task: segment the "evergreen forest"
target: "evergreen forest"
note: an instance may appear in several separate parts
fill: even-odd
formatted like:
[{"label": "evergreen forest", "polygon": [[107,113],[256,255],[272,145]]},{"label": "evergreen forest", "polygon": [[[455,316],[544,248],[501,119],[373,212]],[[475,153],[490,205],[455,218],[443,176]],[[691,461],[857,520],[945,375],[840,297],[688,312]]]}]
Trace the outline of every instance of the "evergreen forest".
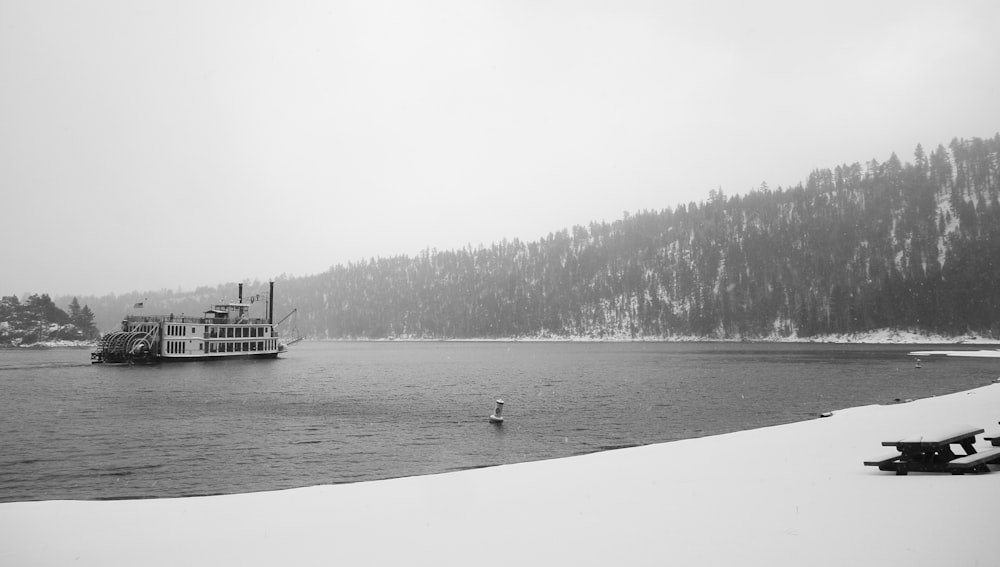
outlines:
[{"label": "evergreen forest", "polygon": [[99,333],[94,321],[94,314],[87,304],[82,306],[75,297],[68,303],[69,313],[58,307],[48,294],[31,294],[22,303],[16,295],[0,297],[0,346],[28,346],[38,343],[57,341],[79,341],[97,339]]},{"label": "evergreen forest", "polygon": [[[795,187],[773,189],[764,184],[746,194],[729,196],[713,190],[706,200],[657,211],[638,211],[613,222],[592,223],[554,232],[537,241],[506,240],[487,246],[358,261],[312,276],[278,278],[276,316],[298,308],[297,329],[304,337],[325,339],[396,338],[444,339],[565,337],[635,339],[703,338],[745,340],[780,337],[810,337],[893,329],[957,336],[971,334],[1000,338],[1000,176],[1000,136],[956,140],[927,152],[918,144],[909,162],[897,157],[816,170]],[[103,330],[111,329],[130,303],[144,300],[175,312],[196,313],[225,296],[233,297],[234,284],[184,293],[165,292],[89,298]]]}]

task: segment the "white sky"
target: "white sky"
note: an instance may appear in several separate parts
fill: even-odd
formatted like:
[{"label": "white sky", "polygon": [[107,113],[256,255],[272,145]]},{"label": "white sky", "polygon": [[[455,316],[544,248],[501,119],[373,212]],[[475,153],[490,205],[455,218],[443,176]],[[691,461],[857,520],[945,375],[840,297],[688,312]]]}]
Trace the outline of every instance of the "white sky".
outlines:
[{"label": "white sky", "polygon": [[929,150],[954,138],[989,137],[1000,129],[1000,1],[683,2],[501,0],[438,2],[70,1],[2,0],[0,9],[0,293],[86,294],[208,285],[251,278],[314,274],[348,261],[513,239],[533,240],[563,228],[706,199],[711,188],[741,194],[765,181],[772,187],[795,185],[813,169],[897,155],[908,162],[917,143]]}]

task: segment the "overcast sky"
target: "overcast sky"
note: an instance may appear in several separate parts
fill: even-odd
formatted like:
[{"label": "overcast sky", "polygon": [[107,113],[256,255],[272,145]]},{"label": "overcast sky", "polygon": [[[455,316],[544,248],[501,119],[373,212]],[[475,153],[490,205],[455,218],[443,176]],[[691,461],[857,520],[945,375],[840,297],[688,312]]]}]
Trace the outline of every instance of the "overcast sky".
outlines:
[{"label": "overcast sky", "polygon": [[695,2],[458,0],[453,2],[213,1],[2,0],[0,9],[0,293],[98,294],[208,285],[251,278],[316,274],[334,265],[367,258],[488,244],[503,239],[535,240],[555,230],[706,199],[712,188],[739,195],[766,181],[770,187],[797,185],[815,168],[890,157],[910,161],[917,142],[929,150],[954,138],[989,137],[1000,131],[1000,1]]}]

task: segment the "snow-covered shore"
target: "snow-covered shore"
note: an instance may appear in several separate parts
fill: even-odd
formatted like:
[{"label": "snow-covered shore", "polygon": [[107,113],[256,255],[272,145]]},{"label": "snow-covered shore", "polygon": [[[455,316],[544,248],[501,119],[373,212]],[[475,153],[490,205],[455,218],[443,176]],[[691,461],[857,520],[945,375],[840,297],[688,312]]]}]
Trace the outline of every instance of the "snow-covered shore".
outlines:
[{"label": "snow-covered shore", "polygon": [[1000,432],[1000,383],[969,391],[892,406],[869,406],[838,411],[828,418],[723,435],[558,459],[419,477],[251,494],[177,499],[96,502],[54,501],[0,504],[0,565],[32,565],[519,565],[995,565],[996,547],[991,544],[1000,505],[1000,470],[986,475],[911,474],[902,478],[861,464],[865,459],[885,453],[881,440],[966,424],[986,429],[987,434]]},{"label": "snow-covered shore", "polygon": [[534,336],[459,339],[449,338],[436,339],[421,337],[397,336],[389,338],[321,339],[312,338],[307,340],[323,342],[346,342],[361,341],[384,342],[582,342],[586,343],[603,342],[669,342],[676,343],[709,342],[729,343],[738,342],[760,343],[833,344],[904,344],[927,345],[939,344],[944,345],[1000,345],[1000,339],[972,335],[950,336],[895,329],[882,329],[859,333],[820,335],[810,337],[784,336],[777,335],[749,339],[675,335],[667,336],[642,336],[634,337],[627,333],[609,334],[600,336],[580,335],[557,335],[545,334]]},{"label": "snow-covered shore", "polygon": [[[98,344],[97,341],[83,340],[58,340],[54,341],[45,341],[28,344],[19,344],[9,345],[9,348],[36,349],[55,348],[93,348]],[[6,345],[0,345],[0,348],[8,346]]]}]

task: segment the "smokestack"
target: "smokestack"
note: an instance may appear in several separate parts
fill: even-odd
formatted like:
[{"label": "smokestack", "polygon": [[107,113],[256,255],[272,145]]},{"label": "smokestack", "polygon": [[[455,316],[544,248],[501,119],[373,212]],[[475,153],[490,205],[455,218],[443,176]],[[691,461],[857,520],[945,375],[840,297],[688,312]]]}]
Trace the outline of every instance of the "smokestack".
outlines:
[{"label": "smokestack", "polygon": [[242,304],[243,302],[243,283],[239,283],[238,286],[238,303]]},{"label": "smokestack", "polygon": [[274,292],[274,283],[272,280],[269,284],[268,318],[268,323],[273,325],[273,317],[274,299],[275,301]]}]

